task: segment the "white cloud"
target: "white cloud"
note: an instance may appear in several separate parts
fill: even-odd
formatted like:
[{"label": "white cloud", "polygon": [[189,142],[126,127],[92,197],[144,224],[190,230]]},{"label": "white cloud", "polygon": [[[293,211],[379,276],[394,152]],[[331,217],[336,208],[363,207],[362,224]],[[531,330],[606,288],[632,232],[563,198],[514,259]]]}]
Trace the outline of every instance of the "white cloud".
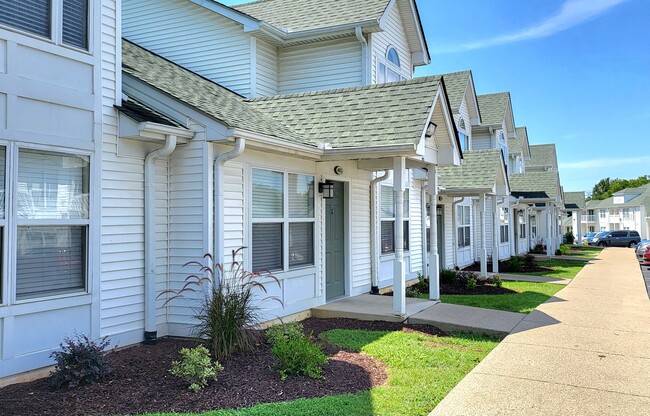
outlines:
[{"label": "white cloud", "polygon": [[463,51],[486,48],[493,46],[518,42],[526,40],[545,38],[574,27],[628,0],[566,0],[559,11],[554,15],[532,26],[510,34],[502,35],[491,38],[474,41],[451,48],[446,48],[436,51],[438,53]]},{"label": "white cloud", "polygon": [[617,167],[634,165],[639,164],[650,164],[650,156],[642,156],[640,157],[629,157],[615,158],[595,159],[582,161],[563,163],[559,163],[559,167],[560,171],[572,169],[592,169],[596,168],[605,169],[609,169]]}]

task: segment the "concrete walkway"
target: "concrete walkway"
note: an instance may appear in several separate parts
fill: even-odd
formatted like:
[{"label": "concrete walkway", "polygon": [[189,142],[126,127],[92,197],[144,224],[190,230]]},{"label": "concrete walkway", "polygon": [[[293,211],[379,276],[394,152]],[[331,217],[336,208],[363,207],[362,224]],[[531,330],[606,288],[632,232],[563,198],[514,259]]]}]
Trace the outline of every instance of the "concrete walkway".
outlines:
[{"label": "concrete walkway", "polygon": [[545,276],[540,276],[521,274],[513,274],[499,273],[499,275],[502,280],[513,281],[520,281],[540,283],[549,283],[562,285],[566,285],[572,280],[568,279],[556,278]]},{"label": "concrete walkway", "polygon": [[599,261],[588,264],[567,286],[521,321],[515,328],[471,373],[467,375],[430,414],[435,416],[476,415],[650,415],[650,301],[646,293],[644,281],[633,251],[625,248],[608,248],[599,255]]}]

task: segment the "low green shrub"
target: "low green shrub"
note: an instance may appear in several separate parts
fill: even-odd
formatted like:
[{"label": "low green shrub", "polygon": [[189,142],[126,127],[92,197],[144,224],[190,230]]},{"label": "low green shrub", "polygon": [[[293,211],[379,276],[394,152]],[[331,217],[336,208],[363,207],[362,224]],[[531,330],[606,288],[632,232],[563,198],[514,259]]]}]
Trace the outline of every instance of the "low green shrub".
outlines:
[{"label": "low green shrub", "polygon": [[416,286],[415,284],[414,286],[408,287],[406,288],[405,293],[406,297],[415,298],[419,297],[419,296],[421,293]]},{"label": "low green shrub", "polygon": [[523,271],[524,259],[518,256],[511,256],[507,261],[505,265],[506,266],[504,271],[514,273]]},{"label": "low green shrub", "polygon": [[558,251],[562,254],[560,255],[565,255],[569,254],[570,250],[570,247],[566,245],[560,245],[559,249],[556,251]]},{"label": "low green shrub", "polygon": [[492,278],[492,282],[496,288],[501,288],[503,284],[503,282],[499,275],[494,275]]},{"label": "low green shrub", "polygon": [[54,388],[59,388],[63,387],[74,388],[79,386],[91,384],[98,381],[111,372],[110,365],[110,355],[105,352],[110,342],[106,337],[97,342],[91,340],[88,336],[81,334],[76,334],[72,337],[65,337],[63,343],[60,344],[60,351],[54,351],[50,356],[56,362],[54,371],[50,375],[50,385]]},{"label": "low green shrub", "polygon": [[322,378],[323,368],[328,361],[328,359],[325,355],[313,336],[304,334],[302,325],[298,323],[291,323],[270,328],[267,331],[267,337],[272,346],[271,350],[275,358],[275,367],[280,374],[282,381],[291,375],[305,375],[312,378]]},{"label": "low green shrub", "polygon": [[415,290],[416,288],[419,293],[429,293],[429,277],[425,277],[420,273],[418,273],[418,282],[415,286]]},{"label": "low green shrub", "polygon": [[532,255],[532,254],[526,253],[528,254],[523,255],[523,260],[525,267],[530,268],[534,267],[536,264],[535,256]]},{"label": "low green shrub", "polygon": [[475,277],[471,276],[467,279],[465,286],[468,290],[475,290],[477,285],[477,280]]},{"label": "low green shrub", "polygon": [[440,271],[440,283],[442,284],[446,284],[453,285],[456,283],[459,272],[456,271],[451,269],[444,269]]},{"label": "low green shrub", "polygon": [[470,271],[458,271],[455,285],[458,287],[464,287],[470,290],[475,290],[477,282],[477,278],[476,274]]},{"label": "low green shrub", "polygon": [[182,357],[182,361],[173,361],[170,372],[174,375],[183,379],[190,383],[189,389],[194,392],[198,392],[208,385],[208,380],[217,380],[217,373],[224,369],[218,362],[212,362],[209,350],[201,345],[194,348],[183,348],[179,351]]},{"label": "low green shrub", "polygon": [[567,243],[568,244],[574,244],[575,238],[575,237],[572,231],[570,229],[564,236]]}]

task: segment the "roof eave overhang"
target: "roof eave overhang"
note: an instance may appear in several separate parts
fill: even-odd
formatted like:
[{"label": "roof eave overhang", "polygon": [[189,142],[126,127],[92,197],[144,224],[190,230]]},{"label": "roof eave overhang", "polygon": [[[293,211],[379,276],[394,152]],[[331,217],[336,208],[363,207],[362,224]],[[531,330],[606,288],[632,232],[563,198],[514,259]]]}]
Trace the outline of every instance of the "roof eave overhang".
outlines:
[{"label": "roof eave overhang", "polygon": [[381,30],[378,20],[368,20],[365,21],[314,29],[298,31],[292,31],[280,29],[264,21],[260,22],[257,28],[252,27],[248,30],[244,29],[254,35],[256,31],[262,34],[263,38],[271,43],[275,46],[289,46],[317,41],[325,39],[331,39],[355,35],[355,28],[359,27],[365,32],[375,32]]},{"label": "roof eave overhang", "polygon": [[496,194],[495,186],[491,188],[450,188],[440,189],[440,194],[447,196],[454,197],[476,197],[482,195],[491,195]]},{"label": "roof eave overhang", "polygon": [[331,148],[325,149],[321,160],[351,160],[376,159],[390,157],[414,157],[419,156],[417,150],[417,145],[407,143],[405,144],[398,144],[357,147]]},{"label": "roof eave overhang", "polygon": [[323,149],[310,145],[292,142],[273,136],[239,128],[229,128],[227,132],[227,140],[232,141],[237,138],[242,138],[246,139],[247,145],[252,145],[253,147],[266,150],[273,149],[275,153],[298,155],[316,160],[321,158],[324,153]]}]

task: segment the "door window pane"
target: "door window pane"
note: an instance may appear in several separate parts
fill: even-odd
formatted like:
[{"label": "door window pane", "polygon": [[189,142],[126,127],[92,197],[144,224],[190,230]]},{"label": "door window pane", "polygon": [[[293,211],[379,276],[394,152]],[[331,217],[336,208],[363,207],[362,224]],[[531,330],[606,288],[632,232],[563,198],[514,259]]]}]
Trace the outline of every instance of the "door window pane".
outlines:
[{"label": "door window pane", "polygon": [[291,223],[289,226],[289,268],[311,265],[314,265],[314,250],[313,245],[314,223]]},{"label": "door window pane", "polygon": [[257,169],[253,169],[252,178],[253,182],[252,187],[252,204],[253,218],[283,218],[283,173]]},{"label": "door window pane", "polygon": [[64,43],[84,49],[88,49],[88,0],[63,0],[63,12],[62,35],[62,39]]},{"label": "door window pane", "polygon": [[0,23],[41,36],[50,38],[50,32],[51,0],[0,0]]},{"label": "door window pane", "polygon": [[16,299],[20,300],[66,293],[84,291],[86,279],[86,226],[22,226],[18,228],[17,239],[16,294]]},{"label": "door window pane", "polygon": [[288,174],[289,198],[289,216],[292,218],[314,218],[314,177],[294,174]]},{"label": "door window pane", "polygon": [[48,153],[22,149],[19,154],[19,161],[17,191],[17,212],[19,218],[30,219],[88,219],[88,191],[89,168],[88,157]]},{"label": "door window pane", "polygon": [[268,270],[268,271],[283,270],[283,253],[282,249],[283,245],[283,224],[279,223],[259,223],[252,226],[252,255],[253,271]]}]

